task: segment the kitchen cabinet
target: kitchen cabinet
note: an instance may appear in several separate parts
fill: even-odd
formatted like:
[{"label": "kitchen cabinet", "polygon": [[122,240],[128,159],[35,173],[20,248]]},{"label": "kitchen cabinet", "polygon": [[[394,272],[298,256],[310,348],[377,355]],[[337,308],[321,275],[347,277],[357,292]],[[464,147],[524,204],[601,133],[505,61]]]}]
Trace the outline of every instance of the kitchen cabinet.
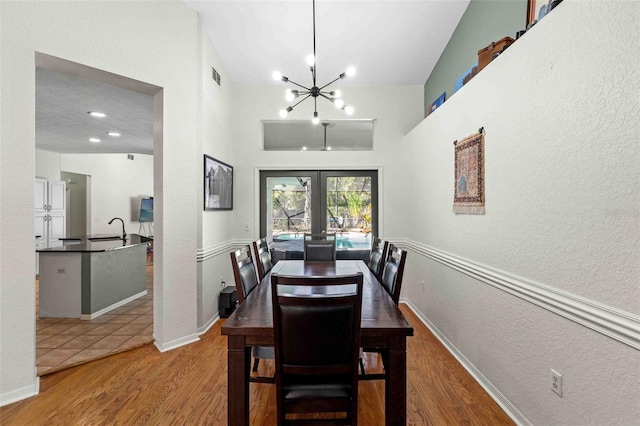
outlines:
[{"label": "kitchen cabinet", "polygon": [[34,190],[35,224],[36,245],[43,247],[48,247],[59,244],[58,239],[66,236],[66,183],[63,181],[52,181],[44,179],[36,178]]}]

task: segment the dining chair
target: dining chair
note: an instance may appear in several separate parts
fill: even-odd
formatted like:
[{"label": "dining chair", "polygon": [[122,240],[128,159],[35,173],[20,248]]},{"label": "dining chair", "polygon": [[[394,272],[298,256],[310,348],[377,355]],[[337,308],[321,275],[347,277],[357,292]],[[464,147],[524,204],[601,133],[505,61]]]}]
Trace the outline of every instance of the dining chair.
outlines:
[{"label": "dining chair", "polygon": [[[384,263],[382,272],[379,279],[380,283],[390,296],[396,305],[398,305],[407,253],[406,250],[403,250],[393,244],[389,244],[388,249]],[[361,374],[360,379],[373,380],[384,379],[386,376],[386,372],[381,374],[366,374],[363,359],[363,353],[379,353],[382,359],[383,367],[388,363],[388,353],[384,350],[374,346],[361,348],[359,359]]]},{"label": "dining chair", "polygon": [[[312,421],[307,416],[321,413],[343,413],[344,417],[333,419],[322,419],[322,424],[357,424],[358,378],[358,368],[363,280],[363,275],[360,271],[357,275],[330,277],[289,277],[272,274],[271,281],[276,369],[276,388],[277,424],[308,424]],[[314,289],[302,290],[302,286],[319,286]],[[295,419],[287,418],[287,414],[297,414]]]},{"label": "dining chair", "polygon": [[[248,245],[230,253],[231,260],[236,286],[236,290],[239,303],[243,303],[246,298],[249,294],[259,283],[251,254],[250,246]],[[252,371],[257,371],[260,359],[274,359],[274,351],[272,347],[255,346],[251,348],[254,361]],[[250,381],[273,383],[275,379],[273,377],[251,376]]]},{"label": "dining chair", "polygon": [[336,233],[304,233],[304,261],[336,261]]},{"label": "dining chair", "polygon": [[387,253],[382,272],[380,278],[380,282],[391,297],[396,305],[398,304],[402,284],[407,252],[398,247],[390,243]]},{"label": "dining chair", "polygon": [[253,242],[253,246],[258,274],[258,279],[261,281],[266,274],[266,273],[270,271],[273,266],[271,254],[266,238],[262,238],[258,240]]},{"label": "dining chair", "polygon": [[374,238],[372,242],[371,252],[369,257],[368,264],[369,269],[373,272],[377,279],[380,280],[383,267],[385,260],[385,256],[387,252],[388,246],[388,242],[383,240],[379,238]]}]

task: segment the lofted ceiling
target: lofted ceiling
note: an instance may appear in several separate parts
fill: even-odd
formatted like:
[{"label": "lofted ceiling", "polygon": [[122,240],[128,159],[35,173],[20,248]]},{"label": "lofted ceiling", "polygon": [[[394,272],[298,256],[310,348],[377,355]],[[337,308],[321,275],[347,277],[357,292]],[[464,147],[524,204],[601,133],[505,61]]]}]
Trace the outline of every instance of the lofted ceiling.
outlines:
[{"label": "lofted ceiling", "polygon": [[[340,84],[371,85],[424,85],[467,7],[470,0],[316,0],[316,52],[319,85],[333,80],[349,66],[356,66],[357,73],[355,77],[341,81]],[[274,70],[305,86],[311,81],[311,74],[305,60],[306,56],[313,53],[313,9],[311,0],[183,0],[199,13],[204,30],[209,36],[231,81],[237,84],[250,85],[276,84],[271,77]]]},{"label": "lofted ceiling", "polygon": [[[356,76],[339,81],[339,85],[423,85],[432,71],[464,12],[470,0],[316,0],[316,25],[317,83],[322,86],[334,79],[349,66],[356,66]],[[313,51],[312,0],[184,0],[201,18],[203,29],[209,36],[220,58],[228,79],[236,85],[285,85],[272,79],[271,74],[276,70],[304,86],[311,86],[311,74],[304,58]],[[43,68],[36,70],[36,148],[61,153],[153,153],[153,97]],[[86,113],[92,110],[104,111],[108,116],[97,120]],[[109,137],[107,131],[118,131],[121,137]],[[88,143],[90,136],[101,139],[100,143]]]}]

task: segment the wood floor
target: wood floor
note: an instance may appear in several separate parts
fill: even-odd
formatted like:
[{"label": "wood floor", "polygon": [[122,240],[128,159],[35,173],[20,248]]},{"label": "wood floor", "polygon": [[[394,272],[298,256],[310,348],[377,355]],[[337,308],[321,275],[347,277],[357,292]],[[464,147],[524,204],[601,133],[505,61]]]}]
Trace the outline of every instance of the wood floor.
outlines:
[{"label": "wood floor", "polygon": [[[3,426],[24,425],[227,425],[227,383],[226,337],[220,335],[220,320],[198,342],[161,354],[152,344],[48,375],[40,380],[40,395],[0,408],[0,422]],[[512,421],[405,305],[400,307],[414,328],[415,335],[407,339],[407,425],[514,425]],[[369,426],[384,425],[384,387],[382,381],[361,381],[359,393],[359,425]],[[253,383],[250,385],[251,411],[251,425],[276,425],[274,385]],[[366,354],[366,371],[374,371],[381,367],[377,355]],[[273,364],[262,360],[259,374],[272,373]]]}]

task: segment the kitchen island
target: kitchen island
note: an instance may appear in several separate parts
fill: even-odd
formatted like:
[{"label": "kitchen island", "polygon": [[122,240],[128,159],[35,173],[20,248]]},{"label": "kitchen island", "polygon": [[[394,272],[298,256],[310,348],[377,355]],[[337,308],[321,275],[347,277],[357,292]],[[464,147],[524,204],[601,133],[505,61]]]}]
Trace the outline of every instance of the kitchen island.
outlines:
[{"label": "kitchen island", "polygon": [[39,305],[40,317],[93,319],[133,300],[147,294],[146,279],[146,259],[147,245],[150,239],[134,234],[124,237],[113,235],[94,235],[61,239],[55,246],[36,245],[36,250],[39,254],[39,272],[40,276],[39,295]]}]

